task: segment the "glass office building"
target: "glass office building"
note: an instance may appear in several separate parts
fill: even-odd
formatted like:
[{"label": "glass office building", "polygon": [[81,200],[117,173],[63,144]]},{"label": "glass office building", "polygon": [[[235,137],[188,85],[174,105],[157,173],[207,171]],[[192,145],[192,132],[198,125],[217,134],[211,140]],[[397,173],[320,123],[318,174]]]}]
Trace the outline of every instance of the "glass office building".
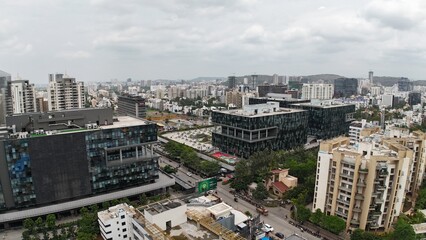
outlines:
[{"label": "glass office building", "polygon": [[212,121],[216,127],[212,135],[212,144],[223,152],[246,158],[256,152],[268,149],[274,150],[291,149],[305,144],[307,136],[306,128],[307,130],[308,112],[301,110],[280,108],[279,103],[273,102],[269,102],[265,104],[245,105],[241,110],[215,111],[212,112]]},{"label": "glass office building", "polygon": [[[39,206],[83,198],[114,191],[152,183],[159,179],[158,155],[154,154],[152,146],[157,142],[157,124],[136,118],[124,116],[116,119],[110,124],[106,121],[100,121],[101,125],[94,123],[87,124],[75,129],[75,124],[71,124],[63,129],[50,130],[46,129],[40,129],[12,134],[6,139],[0,140],[0,210],[19,209],[28,207]],[[40,119],[43,123],[43,117],[32,115],[33,119]],[[66,114],[56,114],[61,118],[67,118]],[[79,115],[84,115],[85,111],[81,111]],[[33,128],[25,125],[27,130]],[[74,114],[73,118],[77,118]]]},{"label": "glass office building", "polygon": [[308,122],[308,127],[307,132],[309,136],[314,136],[318,139],[328,139],[333,138],[339,136],[348,134],[349,130],[350,123],[354,120],[353,115],[355,111],[355,105],[351,104],[338,104],[331,101],[314,101],[311,103],[306,103],[294,104],[290,107],[308,111],[309,115]]}]

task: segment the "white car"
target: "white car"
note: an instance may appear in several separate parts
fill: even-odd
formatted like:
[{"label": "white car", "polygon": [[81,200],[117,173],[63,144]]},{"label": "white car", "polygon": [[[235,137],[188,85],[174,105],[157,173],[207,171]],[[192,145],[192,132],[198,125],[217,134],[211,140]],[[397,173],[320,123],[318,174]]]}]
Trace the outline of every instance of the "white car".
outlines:
[{"label": "white car", "polygon": [[263,230],[266,232],[273,232],[274,230],[274,229],[271,225],[267,224],[264,224]]}]

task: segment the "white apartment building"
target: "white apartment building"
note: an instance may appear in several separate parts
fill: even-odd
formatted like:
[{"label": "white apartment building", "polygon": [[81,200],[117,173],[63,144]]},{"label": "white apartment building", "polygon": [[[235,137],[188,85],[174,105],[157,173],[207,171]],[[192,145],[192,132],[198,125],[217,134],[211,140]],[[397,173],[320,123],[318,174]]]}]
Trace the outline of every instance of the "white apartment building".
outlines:
[{"label": "white apartment building", "polygon": [[303,84],[302,89],[302,99],[309,99],[307,100],[314,99],[331,99],[333,98],[334,90],[334,85],[332,84]]},{"label": "white apartment building", "polygon": [[84,108],[85,104],[84,83],[82,82],[77,82],[75,78],[71,78],[66,75],[62,74],[49,74],[48,95],[48,103],[49,111],[54,111],[79,108]]},{"label": "white apartment building", "polygon": [[346,221],[346,229],[381,230],[388,231],[402,211],[403,206],[407,196],[412,199],[420,186],[424,174],[425,160],[424,150],[425,142],[425,134],[421,132],[416,132],[407,138],[386,138],[382,135],[374,134],[364,137],[357,145],[351,145],[349,137],[341,137],[329,140],[321,143],[318,158],[314,199],[312,211],[319,209],[326,214],[339,216]]},{"label": "white apartment building", "polygon": [[366,121],[366,119],[362,119],[361,121],[353,121],[349,127],[349,132],[350,144],[355,144],[359,142],[360,142],[361,135],[362,136],[368,136],[372,134],[380,131],[380,129],[378,126],[374,126]]},{"label": "white apartment building", "polygon": [[187,208],[186,204],[179,200],[175,199],[176,200],[165,200],[145,206],[142,211],[124,203],[111,207],[107,210],[98,212],[98,219],[101,235],[104,240],[140,240],[163,239],[172,239],[163,232],[166,230],[170,230],[171,228],[187,222],[187,218],[186,214]]},{"label": "white apartment building", "polygon": [[373,86],[372,88],[371,86],[370,92],[371,90],[371,95],[374,96],[380,96],[382,93],[382,88],[379,86]]},{"label": "white apartment building", "polygon": [[35,91],[34,84],[30,84],[28,80],[15,80],[11,82],[11,89],[12,105],[13,113],[16,114],[31,112],[36,112],[36,104]]},{"label": "white apartment building", "polygon": [[98,219],[100,231],[101,235],[104,240],[117,240],[135,239],[133,235],[133,231],[132,222],[134,216],[136,216],[136,211],[133,207],[126,204],[121,204],[111,207],[107,210],[98,213]]}]

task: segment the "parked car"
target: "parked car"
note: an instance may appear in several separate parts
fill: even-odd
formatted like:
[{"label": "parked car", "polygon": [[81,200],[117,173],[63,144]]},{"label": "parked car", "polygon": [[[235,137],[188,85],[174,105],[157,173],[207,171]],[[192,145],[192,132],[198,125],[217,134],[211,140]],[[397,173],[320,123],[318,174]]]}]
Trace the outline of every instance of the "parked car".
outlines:
[{"label": "parked car", "polygon": [[284,234],[280,232],[276,232],[275,235],[277,237],[281,239],[284,239]]},{"label": "parked car", "polygon": [[271,225],[267,224],[264,224],[263,230],[266,232],[273,232],[274,230],[274,229]]}]

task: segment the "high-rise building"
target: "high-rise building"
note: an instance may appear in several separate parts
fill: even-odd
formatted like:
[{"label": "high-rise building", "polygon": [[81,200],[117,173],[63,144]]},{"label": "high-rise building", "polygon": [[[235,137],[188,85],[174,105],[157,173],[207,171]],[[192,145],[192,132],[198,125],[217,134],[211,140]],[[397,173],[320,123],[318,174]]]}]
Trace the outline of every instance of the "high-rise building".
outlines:
[{"label": "high-rise building", "polygon": [[319,209],[327,215],[336,215],[345,220],[347,230],[361,229],[366,230],[381,230],[388,231],[402,211],[407,192],[414,198],[423,178],[424,172],[425,157],[422,153],[425,146],[424,133],[420,133],[406,138],[387,138],[381,135],[364,136],[362,141],[354,145],[350,145],[350,140],[346,137],[335,138],[321,143],[318,157],[314,199],[312,211]]},{"label": "high-rise building", "polygon": [[141,118],[145,118],[146,116],[146,108],[145,99],[141,97],[137,96],[130,96],[120,95],[122,96],[118,96],[117,109],[119,115],[126,116],[131,116]]},{"label": "high-rise building", "polygon": [[408,96],[408,104],[411,106],[413,106],[421,103],[421,93],[419,92],[410,92]]},{"label": "high-rise building", "polygon": [[280,108],[278,102],[269,102],[265,104],[249,105],[244,105],[243,109],[222,111],[213,111],[211,116],[212,122],[217,126],[212,135],[212,142],[213,146],[218,147],[221,151],[242,157],[247,158],[254,153],[266,149],[274,150],[287,149],[291,149],[306,143],[307,136],[306,132],[308,121],[308,115],[307,111],[295,109],[288,109]]},{"label": "high-rise building", "polygon": [[302,99],[309,99],[307,100],[314,99],[322,99],[320,100],[328,99],[332,99],[333,97],[334,92],[334,88],[333,84],[303,84],[302,89]]},{"label": "high-rise building", "polygon": [[5,119],[6,116],[13,113],[12,105],[11,90],[10,91],[11,85],[11,75],[7,73],[0,70],[0,126],[5,124],[6,120]]},{"label": "high-rise building", "polygon": [[31,112],[35,112],[36,110],[35,93],[34,84],[30,84],[28,80],[15,80],[11,82],[11,90],[12,102],[13,114],[17,114]]},{"label": "high-rise building", "polygon": [[228,79],[228,89],[234,89],[236,86],[236,77],[234,76],[229,76]]},{"label": "high-rise building", "polygon": [[277,74],[273,74],[272,78],[273,80],[273,84],[275,85],[279,85],[279,76]]},{"label": "high-rise building", "polygon": [[36,105],[36,111],[39,112],[47,112],[48,110],[48,101],[43,97],[36,97],[36,101],[35,99]]},{"label": "high-rise building", "polygon": [[413,85],[411,81],[407,78],[401,77],[398,81],[398,91],[403,92],[412,91],[413,89]]},{"label": "high-rise building", "polygon": [[75,78],[68,77],[67,75],[61,74],[49,74],[48,95],[49,111],[54,111],[72,109],[81,108],[85,108],[85,103],[84,82],[77,82]]},{"label": "high-rise building", "polygon": [[119,116],[113,119],[113,110],[109,108],[97,108],[60,111],[43,113],[29,113],[11,116],[7,117],[7,126],[13,126],[17,133],[11,133],[9,138],[0,141],[0,181],[1,188],[0,196],[0,225],[19,220],[55,212],[65,211],[114,199],[126,197],[156,190],[164,191],[168,187],[174,185],[174,180],[158,172],[158,160],[159,156],[154,153],[153,146],[157,140],[157,128],[156,124],[137,118],[126,116]]},{"label": "high-rise building", "polygon": [[235,108],[242,108],[243,104],[243,99],[242,101],[243,95],[244,94],[238,91],[228,91],[230,92],[226,92],[225,104],[228,106],[232,104]]},{"label": "high-rise building", "polygon": [[349,131],[349,127],[350,123],[354,120],[353,115],[355,112],[355,105],[351,104],[343,104],[325,100],[321,101],[317,100],[313,100],[309,103],[301,103],[293,104],[289,107],[300,109],[307,110],[309,114],[308,123],[308,135],[313,136],[319,139],[328,139],[342,135],[346,135]]},{"label": "high-rise building", "polygon": [[357,95],[358,91],[358,79],[352,78],[339,78],[334,81],[334,97],[337,98],[346,97],[350,97],[353,95]]},{"label": "high-rise building", "polygon": [[369,82],[372,86],[374,78],[374,74],[373,71],[369,71]]},{"label": "high-rise building", "polygon": [[171,99],[175,99],[179,97],[182,97],[182,94],[183,92],[181,88],[177,86],[171,86],[168,90],[168,98]]}]

